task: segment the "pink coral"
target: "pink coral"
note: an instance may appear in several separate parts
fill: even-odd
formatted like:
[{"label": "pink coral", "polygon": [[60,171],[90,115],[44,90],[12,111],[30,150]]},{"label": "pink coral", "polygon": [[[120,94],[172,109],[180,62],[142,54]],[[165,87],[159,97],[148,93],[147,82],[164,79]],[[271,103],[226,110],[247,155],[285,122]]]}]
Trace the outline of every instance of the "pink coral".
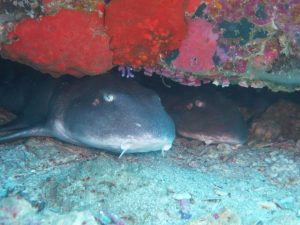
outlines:
[{"label": "pink coral", "polygon": [[217,47],[217,40],[219,35],[213,32],[213,25],[205,20],[200,18],[189,20],[188,25],[188,33],[186,39],[182,43],[179,49],[179,54],[177,58],[172,62],[175,68],[187,72],[197,72],[208,71],[214,68],[213,57]]}]

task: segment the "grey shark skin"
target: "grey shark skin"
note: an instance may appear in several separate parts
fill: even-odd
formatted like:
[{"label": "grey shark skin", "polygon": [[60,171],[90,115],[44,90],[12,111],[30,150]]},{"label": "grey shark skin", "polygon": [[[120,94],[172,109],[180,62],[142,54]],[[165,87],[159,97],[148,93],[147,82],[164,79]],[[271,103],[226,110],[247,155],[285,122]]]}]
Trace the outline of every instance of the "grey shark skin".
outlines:
[{"label": "grey shark skin", "polygon": [[177,133],[185,137],[199,140],[205,142],[206,144],[217,143],[225,143],[235,145],[240,145],[246,142],[247,138],[247,125],[237,107],[233,102],[220,94],[218,92],[206,89],[204,90],[198,89],[197,91],[193,91],[187,94],[178,96],[170,102],[166,98],[165,100],[167,106],[167,110],[175,122]]},{"label": "grey shark skin", "polygon": [[69,79],[60,79],[50,82],[46,82],[46,88],[42,84],[30,91],[31,100],[26,103],[21,115],[21,119],[3,126],[0,137],[0,143],[11,141],[21,138],[32,136],[47,136],[54,137],[60,140],[77,145],[90,147],[120,154],[128,153],[145,152],[160,150],[165,151],[170,149],[175,136],[175,128],[172,120],[165,111],[158,96],[152,91],[143,87],[132,80],[120,78],[114,74],[106,74],[93,77],[87,77],[80,79],[71,78]]},{"label": "grey shark skin", "polygon": [[216,87],[213,85],[203,85],[200,87],[196,87],[184,86],[165,78],[161,78],[161,76],[152,76],[151,78],[147,76],[139,76],[138,81],[147,87],[156,91],[162,99],[162,102],[167,111],[174,121],[177,133],[183,137],[194,139],[205,142],[207,144],[222,143],[226,143],[234,145],[241,145],[246,142],[248,134],[248,129],[246,121],[243,118],[236,104],[224,95],[224,89]]}]

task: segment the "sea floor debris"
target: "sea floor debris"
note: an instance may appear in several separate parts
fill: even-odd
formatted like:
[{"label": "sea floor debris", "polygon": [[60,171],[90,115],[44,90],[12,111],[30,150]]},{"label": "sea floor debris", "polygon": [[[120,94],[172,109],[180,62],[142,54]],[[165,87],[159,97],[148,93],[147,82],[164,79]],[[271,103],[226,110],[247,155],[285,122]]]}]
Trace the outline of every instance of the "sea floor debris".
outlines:
[{"label": "sea floor debris", "polygon": [[[102,152],[94,151],[64,144],[48,138],[31,138],[24,141],[0,146],[0,224],[28,224],[29,219],[35,220],[35,224],[43,224],[42,221],[63,222],[63,224],[72,224],[79,221],[88,224],[100,224],[101,212],[109,212],[125,224],[164,225],[234,224],[241,224],[245,225],[262,224],[274,225],[285,224],[296,225],[300,224],[300,148],[295,144],[287,148],[278,146],[260,147],[250,147],[246,146],[236,149],[224,144],[206,146],[200,142],[181,138],[177,138],[172,149],[163,157],[158,153],[153,153],[133,155],[126,155],[120,159],[116,156]],[[107,224],[123,224],[114,222],[111,217]],[[180,211],[184,211],[189,216],[184,217]]]}]

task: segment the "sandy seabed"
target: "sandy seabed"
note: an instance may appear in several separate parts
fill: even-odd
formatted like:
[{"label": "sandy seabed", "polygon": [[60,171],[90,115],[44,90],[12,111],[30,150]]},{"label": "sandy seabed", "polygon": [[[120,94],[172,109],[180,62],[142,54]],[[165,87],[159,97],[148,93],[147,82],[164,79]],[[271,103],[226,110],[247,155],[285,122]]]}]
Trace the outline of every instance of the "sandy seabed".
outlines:
[{"label": "sandy seabed", "polygon": [[8,144],[0,145],[0,225],[76,224],[94,224],[181,225],[300,225],[300,149],[295,145],[284,144],[252,147],[244,146],[236,149],[224,144],[205,146],[197,141],[177,138],[171,150],[163,157],[160,152],[130,155],[125,155],[120,159],[115,155],[99,151],[95,151],[61,143],[48,138],[31,138],[26,140]]}]

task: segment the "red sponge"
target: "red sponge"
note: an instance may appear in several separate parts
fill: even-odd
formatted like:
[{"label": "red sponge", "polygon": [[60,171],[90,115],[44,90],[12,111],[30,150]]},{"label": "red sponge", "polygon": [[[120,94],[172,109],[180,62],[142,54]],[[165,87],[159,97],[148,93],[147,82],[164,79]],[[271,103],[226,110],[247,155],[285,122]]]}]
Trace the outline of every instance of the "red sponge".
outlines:
[{"label": "red sponge", "polygon": [[185,9],[187,4],[187,0],[157,0],[153,1],[145,0],[112,0],[106,10],[105,23],[109,36],[112,37],[111,44],[111,48],[114,54],[113,59],[114,64],[125,65],[130,65],[134,67],[147,66],[155,66],[158,62],[160,57],[164,57],[169,51],[179,48],[181,42],[184,38],[187,30],[185,20]]},{"label": "red sponge", "polygon": [[95,75],[109,70],[112,66],[112,53],[109,48],[109,37],[104,31],[103,18],[96,12],[88,12],[62,9],[56,14],[52,16],[45,16],[40,19],[26,19],[16,24],[15,30],[9,33],[8,38],[15,41],[11,44],[3,45],[2,51],[2,55],[8,58],[31,66],[43,72],[49,73],[57,77],[64,74],[70,74],[79,77],[85,75]]}]

